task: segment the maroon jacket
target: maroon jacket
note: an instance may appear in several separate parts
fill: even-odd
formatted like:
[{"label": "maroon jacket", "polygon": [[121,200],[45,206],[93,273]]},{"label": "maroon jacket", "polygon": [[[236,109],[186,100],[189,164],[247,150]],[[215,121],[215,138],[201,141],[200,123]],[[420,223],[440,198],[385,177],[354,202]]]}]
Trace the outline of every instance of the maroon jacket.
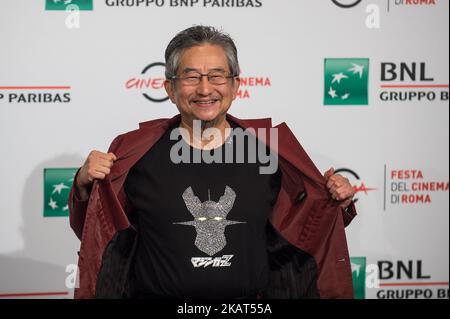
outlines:
[{"label": "maroon jacket", "polygon": [[[353,289],[350,262],[345,233],[345,228],[356,214],[353,204],[345,211],[331,197],[326,187],[325,179],[315,166],[286,124],[277,125],[279,142],[279,166],[282,172],[282,182],[279,195],[270,218],[270,223],[280,240],[272,245],[270,257],[274,256],[271,268],[285,271],[284,277],[293,270],[282,270],[295,264],[299,271],[287,281],[282,281],[280,273],[270,281],[277,293],[268,295],[284,298],[302,297],[303,292],[293,293],[300,286],[294,281],[306,281],[305,277],[311,278],[306,285],[309,292],[313,288],[315,292],[308,297],[333,298],[353,298]],[[108,151],[114,153],[117,157],[110,174],[103,180],[94,182],[89,200],[84,202],[77,199],[73,187],[69,199],[71,227],[81,241],[79,256],[79,287],[75,291],[75,298],[91,298],[98,296],[99,276],[102,266],[107,273],[106,259],[111,259],[111,254],[107,248],[114,249],[115,236],[119,233],[133,228],[130,221],[132,210],[127,201],[123,187],[124,182],[130,169],[158,140],[170,126],[181,120],[178,115],[170,119],[160,119],[141,123],[139,129],[119,136],[112,143]],[[264,128],[268,130],[272,127],[271,119],[241,120],[227,114],[227,119],[244,128]],[[287,263],[300,253],[311,258],[298,258],[295,262]],[[306,272],[300,270],[300,265],[315,270]],[[125,246],[120,244],[122,250],[130,250],[133,245]],[[116,277],[106,274],[108,281]],[[280,239],[285,243],[281,250]],[[283,286],[298,287],[287,288]]]}]

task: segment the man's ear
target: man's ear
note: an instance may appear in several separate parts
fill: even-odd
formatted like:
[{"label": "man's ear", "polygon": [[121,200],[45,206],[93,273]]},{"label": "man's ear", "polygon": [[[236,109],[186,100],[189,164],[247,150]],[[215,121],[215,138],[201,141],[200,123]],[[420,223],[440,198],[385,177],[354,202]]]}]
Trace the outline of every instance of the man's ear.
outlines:
[{"label": "man's ear", "polygon": [[166,79],[164,82],[164,87],[167,93],[169,98],[170,98],[171,102],[175,104],[175,97],[173,83],[172,81]]}]

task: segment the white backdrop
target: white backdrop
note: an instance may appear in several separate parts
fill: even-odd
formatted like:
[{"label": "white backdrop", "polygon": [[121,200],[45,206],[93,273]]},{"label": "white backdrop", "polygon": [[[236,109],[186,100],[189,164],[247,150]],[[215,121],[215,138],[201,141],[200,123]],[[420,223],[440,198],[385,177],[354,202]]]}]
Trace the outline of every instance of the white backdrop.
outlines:
[{"label": "white backdrop", "polygon": [[[124,1],[131,6],[110,6],[118,1],[94,0],[93,10],[79,11],[50,10],[52,5],[83,9],[88,0],[1,0],[0,5],[0,187],[0,298],[71,298],[73,294],[70,284],[71,265],[76,264],[79,242],[69,227],[68,217],[47,217],[43,209],[50,210],[44,192],[44,169],[80,167],[91,148],[106,151],[115,135],[137,128],[138,122],[176,115],[176,108],[169,102],[153,102],[142,96],[164,97],[162,89],[128,87],[138,79],[155,79],[151,84],[157,87],[163,75],[163,67],[152,67],[144,74],[140,73],[150,64],[164,61],[164,48],[176,33],[194,24],[207,24],[222,28],[234,38],[238,47],[244,85],[241,96],[230,109],[231,114],[244,118],[272,117],[274,124],[286,121],[322,172],[331,166],[353,172],[344,171],[358,190],[358,216],[347,230],[350,255],[356,257],[353,267],[356,286],[368,278],[361,297],[374,298],[448,297],[449,257],[449,106],[448,102],[449,4],[447,0],[421,1],[367,0],[351,8],[341,8],[330,0],[263,0],[227,1],[232,7],[221,6],[224,1],[194,1],[191,6],[175,7],[176,1],[159,1],[160,7],[150,1]],[[325,60],[336,58],[368,58],[368,105],[326,105]],[[435,99],[382,100],[381,92],[437,94]],[[382,65],[396,65],[397,78],[383,82]],[[414,190],[418,182],[440,190]],[[416,71],[400,78],[402,65]],[[343,4],[350,4],[354,0],[339,0]],[[398,194],[400,203],[392,203]],[[238,7],[239,3],[255,6]]]}]

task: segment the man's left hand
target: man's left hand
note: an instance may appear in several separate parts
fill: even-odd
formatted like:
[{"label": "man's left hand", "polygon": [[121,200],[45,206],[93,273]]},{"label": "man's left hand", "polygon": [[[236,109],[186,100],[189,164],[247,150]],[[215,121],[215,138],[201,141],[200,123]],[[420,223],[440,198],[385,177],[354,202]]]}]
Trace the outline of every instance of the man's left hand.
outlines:
[{"label": "man's left hand", "polygon": [[350,183],[348,179],[339,174],[334,174],[334,168],[330,168],[329,170],[325,172],[324,176],[327,182],[326,186],[329,190],[332,197],[334,199],[341,202],[340,207],[347,208],[351,204],[355,191],[353,187]]}]

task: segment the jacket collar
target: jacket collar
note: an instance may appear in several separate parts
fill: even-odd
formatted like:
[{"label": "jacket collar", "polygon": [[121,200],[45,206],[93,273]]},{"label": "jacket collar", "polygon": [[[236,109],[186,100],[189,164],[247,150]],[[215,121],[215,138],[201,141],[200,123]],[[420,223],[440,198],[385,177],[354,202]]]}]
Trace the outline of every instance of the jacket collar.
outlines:
[{"label": "jacket collar", "polygon": [[[115,154],[118,159],[115,163],[109,179],[112,181],[128,171],[161,137],[169,128],[177,124],[181,120],[181,116],[179,114],[169,119],[160,119],[139,123],[139,129],[126,134],[122,142],[117,149]],[[228,114],[226,119],[244,128],[271,128],[271,118],[262,119],[242,120]]]},{"label": "jacket collar", "polygon": [[[253,129],[262,128],[272,128],[272,122],[271,118],[253,119],[240,119],[233,116],[227,113],[226,115],[226,119],[244,128],[255,128]],[[179,114],[169,119],[157,119],[139,123],[139,128],[141,129],[152,128],[156,125],[160,124],[163,122],[167,122],[169,127],[176,124],[178,122],[180,122],[181,118],[180,114]]]},{"label": "jacket collar", "polygon": [[[123,139],[115,151],[118,159],[107,179],[113,181],[122,178],[118,183],[114,183],[113,190],[117,193],[122,186],[128,172],[131,167],[155,144],[168,129],[180,121],[181,117],[179,114],[169,119],[160,119],[139,123],[139,129],[124,135]],[[275,127],[278,131],[278,153],[280,157],[280,162],[287,162],[287,164],[303,175],[301,177],[309,179],[312,183],[318,186],[317,189],[325,196],[329,195],[322,192],[325,181],[321,173],[315,167],[313,163],[286,124],[283,122]],[[244,129],[251,128],[256,129],[261,128],[272,129],[272,123],[271,118],[255,119],[239,119],[227,113],[227,120],[231,121]],[[299,195],[295,193],[293,196]]]}]

